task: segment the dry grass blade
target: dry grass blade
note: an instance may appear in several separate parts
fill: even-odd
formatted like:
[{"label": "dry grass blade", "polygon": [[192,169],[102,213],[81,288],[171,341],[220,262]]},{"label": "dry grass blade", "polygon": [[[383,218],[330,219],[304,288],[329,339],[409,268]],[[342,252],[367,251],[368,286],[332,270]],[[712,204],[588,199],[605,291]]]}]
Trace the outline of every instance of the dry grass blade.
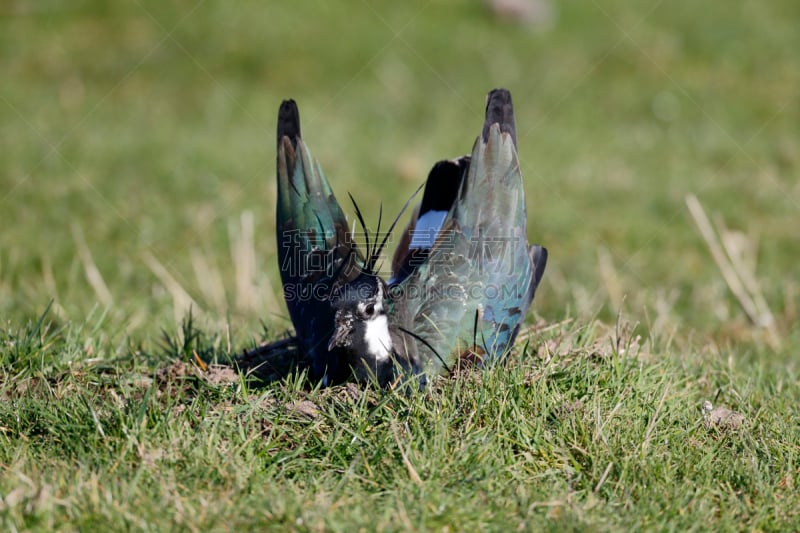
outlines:
[{"label": "dry grass blade", "polygon": [[416,485],[420,486],[423,484],[422,480],[409,458],[402,444],[396,427],[393,427],[393,435],[396,442],[402,458],[402,460],[407,470],[409,477]]},{"label": "dry grass blade", "polygon": [[656,409],[649,422],[645,431],[645,435],[641,447],[643,456],[647,452],[651,441],[653,432],[660,419],[661,411],[671,387],[669,382],[665,386]]},{"label": "dry grass blade", "polygon": [[72,226],[73,239],[74,238],[79,256],[83,265],[86,278],[96,295],[101,304],[109,307],[112,303],[112,296],[99,270],[94,261],[90,250],[85,240],[81,227],[76,222]]},{"label": "dry grass blade", "polygon": [[238,227],[232,224],[229,229],[231,244],[231,254],[235,270],[235,280],[236,286],[235,299],[237,310],[244,312],[249,312],[265,310],[269,313],[278,314],[280,310],[276,293],[268,281],[260,285],[256,281],[258,273],[255,246],[255,227],[253,211],[245,211],[241,213]]},{"label": "dry grass blade", "polygon": [[597,493],[603,485],[607,479],[613,467],[613,462],[609,462],[600,479],[593,490],[593,492]]},{"label": "dry grass blade", "polygon": [[764,297],[762,288],[755,275],[756,265],[755,261],[757,245],[738,232],[729,231],[722,222],[718,220],[717,225],[720,231],[722,245],[734,269],[752,298],[754,305],[758,311],[759,325],[765,328],[771,338],[770,343],[774,347],[780,345],[780,339],[776,329],[774,317]]},{"label": "dry grass blade", "polygon": [[239,227],[230,226],[231,253],[235,268],[236,296],[236,307],[242,311],[255,311],[258,306],[258,292],[254,284],[256,272],[256,260],[254,246],[254,219],[252,211],[245,211],[241,213]]},{"label": "dry grass blade", "polygon": [[[57,316],[65,317],[68,316],[64,308],[59,302],[59,293],[51,260],[48,253],[43,252],[41,255],[41,263],[43,283],[52,302],[52,308]],[[3,281],[0,275],[0,298],[2,298]]]},{"label": "dry grass blade", "polygon": [[197,249],[191,250],[191,262],[201,291],[205,300],[214,306],[218,313],[224,313],[227,307],[226,297],[224,284],[219,269],[209,261],[204,253]]},{"label": "dry grass blade", "polygon": [[614,266],[612,257],[608,249],[604,247],[599,247],[597,251],[600,274],[609,297],[610,302],[615,312],[620,311],[624,297],[622,285],[618,272]]},{"label": "dry grass blade", "polygon": [[191,309],[199,316],[205,315],[202,310],[191,296],[158,260],[150,253],[146,251],[142,255],[143,260],[153,273],[161,282],[170,294],[172,296],[174,312],[176,322],[180,322],[186,313]]},{"label": "dry grass blade", "polygon": [[517,337],[516,343],[521,344],[530,339],[535,335],[541,335],[559,329],[575,320],[571,317],[566,319],[565,319],[558,322],[545,324],[535,324],[521,329]]},{"label": "dry grass blade", "polygon": [[[780,346],[780,339],[774,325],[774,320],[754,276],[744,266],[741,254],[735,253],[730,237],[727,248],[723,247],[725,243],[725,233],[719,232],[724,237],[720,239],[705,211],[695,195],[687,195],[686,200],[687,206],[708,248],[727,285],[736,298],[747,317],[755,325],[766,328],[768,341],[773,348]],[[762,305],[757,305],[756,300],[760,301]]]}]

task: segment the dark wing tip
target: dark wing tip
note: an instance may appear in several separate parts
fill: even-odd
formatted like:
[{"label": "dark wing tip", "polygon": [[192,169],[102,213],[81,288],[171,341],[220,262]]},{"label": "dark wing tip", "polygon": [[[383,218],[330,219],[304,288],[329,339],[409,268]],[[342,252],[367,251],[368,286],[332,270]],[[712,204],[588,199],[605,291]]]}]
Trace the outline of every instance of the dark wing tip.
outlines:
[{"label": "dark wing tip", "polygon": [[493,90],[488,93],[486,101],[486,111],[482,137],[484,142],[488,141],[490,127],[494,124],[499,124],[501,132],[510,134],[516,148],[516,131],[514,114],[511,93],[506,89],[499,88]]},{"label": "dark wing tip", "polygon": [[291,99],[282,101],[278,114],[277,135],[278,144],[284,136],[289,138],[295,146],[297,141],[301,136],[299,110],[294,100]]},{"label": "dark wing tip", "polygon": [[547,262],[548,256],[548,252],[546,248],[538,245],[533,245],[530,249],[530,257],[533,263],[534,270],[533,277],[534,292],[543,276]]}]

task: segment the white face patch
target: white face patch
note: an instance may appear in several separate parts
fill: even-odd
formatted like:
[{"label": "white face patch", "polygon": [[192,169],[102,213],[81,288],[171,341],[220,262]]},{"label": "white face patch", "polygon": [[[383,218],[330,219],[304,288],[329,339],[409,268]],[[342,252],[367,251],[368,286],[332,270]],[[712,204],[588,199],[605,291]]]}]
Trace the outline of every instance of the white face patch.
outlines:
[{"label": "white face patch", "polygon": [[359,311],[364,315],[368,306],[373,306],[371,312],[365,321],[365,340],[369,354],[375,357],[376,361],[381,361],[386,360],[390,357],[392,348],[392,342],[388,325],[388,318],[384,311],[383,299],[385,295],[382,283],[378,283],[376,295],[367,302],[362,302],[358,304]]},{"label": "white face patch", "polygon": [[408,248],[412,249],[419,249],[432,248],[441,227],[447,214],[447,211],[428,211],[418,219],[414,228],[412,238]]},{"label": "white face patch", "polygon": [[382,361],[387,359],[391,356],[392,342],[388,325],[388,317],[384,314],[379,314],[374,317],[366,321],[365,338],[369,354],[375,357],[377,361]]}]

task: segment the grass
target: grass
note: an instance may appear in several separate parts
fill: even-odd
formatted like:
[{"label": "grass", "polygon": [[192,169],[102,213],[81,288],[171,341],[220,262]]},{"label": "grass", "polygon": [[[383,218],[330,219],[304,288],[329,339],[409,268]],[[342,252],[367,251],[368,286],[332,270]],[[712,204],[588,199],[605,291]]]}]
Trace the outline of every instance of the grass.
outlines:
[{"label": "grass", "polygon": [[[528,351],[508,364],[480,372],[469,370],[439,382],[425,394],[386,393],[354,386],[307,390],[300,379],[265,389],[253,389],[235,373],[212,367],[205,373],[185,362],[187,353],[220,351],[215,340],[189,328],[152,359],[137,352],[104,364],[79,362],[84,348],[65,331],[49,331],[40,322],[3,339],[8,347],[2,367],[15,379],[3,379],[1,413],[3,438],[14,446],[3,446],[3,518],[9,526],[36,528],[189,529],[429,529],[433,528],[612,529],[627,527],[654,529],[783,529],[797,522],[799,499],[795,488],[798,451],[796,378],[750,364],[748,377],[723,352],[689,362],[645,353],[635,336],[595,323],[579,327],[564,323],[542,336],[549,361]],[[703,426],[699,404],[717,397],[747,417],[744,427],[728,431]]]},{"label": "grass", "polygon": [[[0,522],[9,530],[152,529],[383,529],[793,530],[799,525],[800,437],[797,311],[800,289],[796,278],[800,112],[796,104],[799,8],[789,0],[762,2],[652,2],[559,3],[552,27],[520,27],[492,17],[479,2],[353,2],[349,9],[323,2],[230,5],[218,1],[116,5],[88,0],[72,3],[11,4],[0,9],[0,202],[6,222],[0,234]],[[483,96],[493,86],[507,86],[515,96],[521,162],[528,196],[530,240],[547,245],[552,258],[536,301],[532,333],[504,364],[482,371],[464,369],[419,393],[403,394],[350,386],[316,390],[300,376],[262,389],[217,365],[200,370],[192,354],[217,363],[290,327],[279,297],[274,235],[273,124],[282,97],[299,100],[305,136],[341,199],[352,191],[369,220],[397,211],[435,160],[467,152],[481,123]],[[777,342],[749,322],[723,278],[684,201],[694,193],[716,226],[724,223],[743,250],[739,259],[774,316]],[[732,430],[706,424],[700,408],[705,399],[744,414],[745,424]]]}]

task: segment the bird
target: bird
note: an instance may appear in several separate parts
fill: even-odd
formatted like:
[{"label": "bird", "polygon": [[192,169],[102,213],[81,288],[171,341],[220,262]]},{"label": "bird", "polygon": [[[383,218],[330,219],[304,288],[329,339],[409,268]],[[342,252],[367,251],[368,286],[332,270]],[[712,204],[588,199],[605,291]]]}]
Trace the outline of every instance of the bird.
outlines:
[{"label": "bird", "polygon": [[355,242],[346,218],[320,165],[313,157],[301,134],[300,117],[296,101],[289,99],[282,102],[278,111],[276,176],[277,184],[276,230],[279,265],[284,296],[289,314],[295,329],[295,336],[303,362],[308,366],[311,378],[321,380],[325,384],[340,382],[347,378],[350,370],[341,363],[345,360],[343,350],[329,349],[329,341],[334,329],[335,308],[331,305],[330,295],[335,288],[356,281],[366,266],[365,257]]},{"label": "bird", "polygon": [[[420,386],[424,387],[430,376],[446,373],[463,358],[476,358],[483,362],[497,360],[510,350],[544,273],[548,255],[546,248],[538,245],[528,246],[526,235],[527,218],[525,197],[516,148],[516,128],[511,93],[505,89],[494,89],[487,96],[484,124],[468,158],[434,167],[431,176],[443,176],[459,169],[463,170],[458,180],[442,181],[457,184],[456,192],[443,218],[438,205],[426,210],[423,204],[410,224],[411,229],[426,226],[434,228],[435,238],[425,241],[404,237],[393,261],[393,272],[388,284],[372,269],[363,269],[355,285],[340,285],[332,294],[331,305],[335,310],[335,329],[329,340],[328,350],[345,354],[345,361],[358,381],[373,380],[384,386],[395,382],[400,376],[420,375]],[[423,260],[409,264],[407,260],[416,249],[425,251]]]},{"label": "bird", "polygon": [[[276,179],[277,183],[276,236],[283,291],[290,317],[295,328],[295,336],[282,341],[273,349],[269,345],[257,350],[259,364],[266,365],[271,377],[275,368],[308,368],[312,379],[319,379],[326,385],[343,382],[349,375],[351,363],[346,348],[329,344],[334,328],[335,309],[331,295],[336,291],[340,302],[343,294],[368,295],[374,292],[373,281],[375,265],[399,217],[394,222],[380,245],[375,242],[371,248],[367,232],[364,252],[359,248],[342,209],[318,161],[314,159],[301,134],[299,109],[295,100],[282,101],[278,114]],[[410,236],[406,246],[397,248],[396,257],[398,268],[391,281],[396,284],[417,265],[425,261],[430,248],[425,242],[432,242],[455,199],[468,158],[438,162],[428,175],[422,200],[404,234]],[[360,210],[353,199],[354,207],[362,227],[367,228]],[[250,359],[243,365],[249,368],[255,366]],[[301,361],[288,361],[293,356]],[[375,235],[380,233],[380,221]],[[415,235],[414,226],[419,230]]]}]

